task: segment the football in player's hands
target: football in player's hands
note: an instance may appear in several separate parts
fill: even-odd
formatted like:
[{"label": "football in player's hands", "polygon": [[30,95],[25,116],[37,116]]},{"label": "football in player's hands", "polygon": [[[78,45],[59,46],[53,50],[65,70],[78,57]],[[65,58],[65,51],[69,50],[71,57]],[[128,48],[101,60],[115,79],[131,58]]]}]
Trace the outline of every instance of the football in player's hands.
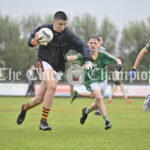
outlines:
[{"label": "football in player's hands", "polygon": [[37,42],[40,44],[44,43],[48,43],[52,41],[53,37],[53,32],[48,28],[43,28],[38,31],[40,32],[37,32]]}]

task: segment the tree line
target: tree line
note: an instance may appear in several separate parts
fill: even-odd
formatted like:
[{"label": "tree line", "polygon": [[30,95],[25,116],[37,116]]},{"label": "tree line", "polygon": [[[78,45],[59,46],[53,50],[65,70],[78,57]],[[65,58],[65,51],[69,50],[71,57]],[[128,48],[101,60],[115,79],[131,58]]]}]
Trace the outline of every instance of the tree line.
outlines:
[{"label": "tree line", "polygon": [[[101,34],[104,40],[104,46],[107,50],[109,52],[114,55],[119,57],[123,63],[124,71],[128,71],[131,69],[134,62],[139,52],[145,45],[145,44],[149,42],[150,36],[150,16],[145,20],[129,22],[128,21],[121,31],[108,17],[104,17],[102,21],[98,22],[96,17],[91,15],[87,13],[81,16],[76,15],[71,19],[69,19],[67,26],[73,30],[83,41],[87,42],[88,37],[93,34]],[[11,17],[0,13],[0,67],[4,67],[10,68],[15,71],[21,71],[21,80],[26,80],[26,72],[31,64],[36,64],[37,52],[38,48],[29,48],[27,45],[27,40],[29,36],[37,26],[44,24],[51,23],[53,14],[49,14],[42,17],[38,14],[33,13],[28,15],[29,16],[24,16],[18,20],[14,19]],[[143,56],[145,57],[142,62],[138,69],[139,71],[143,70],[147,71],[149,60],[148,56]],[[108,68],[112,70],[114,66]],[[65,65],[68,66],[70,65]]]}]

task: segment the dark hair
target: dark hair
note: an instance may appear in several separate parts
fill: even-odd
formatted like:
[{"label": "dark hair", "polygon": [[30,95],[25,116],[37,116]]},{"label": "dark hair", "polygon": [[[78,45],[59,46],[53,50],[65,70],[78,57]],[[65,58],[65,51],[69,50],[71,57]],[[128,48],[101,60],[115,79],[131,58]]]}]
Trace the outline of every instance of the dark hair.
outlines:
[{"label": "dark hair", "polygon": [[91,35],[90,37],[89,35],[88,41],[93,38],[94,39],[96,39],[99,43],[100,40],[98,36],[96,35]]},{"label": "dark hair", "polygon": [[54,19],[57,20],[62,20],[67,21],[67,15],[62,11],[57,11],[54,15]]},{"label": "dark hair", "polygon": [[102,38],[102,35],[101,34],[97,34],[97,36]]},{"label": "dark hair", "polygon": [[102,40],[103,38],[101,34],[96,34],[93,36],[97,36],[99,39],[101,36]]}]

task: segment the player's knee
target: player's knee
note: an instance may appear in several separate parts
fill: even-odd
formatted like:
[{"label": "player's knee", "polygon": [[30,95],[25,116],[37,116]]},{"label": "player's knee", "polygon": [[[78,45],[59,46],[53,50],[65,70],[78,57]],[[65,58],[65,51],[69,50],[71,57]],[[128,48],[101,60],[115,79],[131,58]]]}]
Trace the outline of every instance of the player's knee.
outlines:
[{"label": "player's knee", "polygon": [[103,100],[104,99],[100,96],[98,96],[97,95],[96,100],[102,102]]},{"label": "player's knee", "polygon": [[57,86],[56,84],[51,84],[49,85],[48,85],[47,89],[50,90],[55,91]]}]

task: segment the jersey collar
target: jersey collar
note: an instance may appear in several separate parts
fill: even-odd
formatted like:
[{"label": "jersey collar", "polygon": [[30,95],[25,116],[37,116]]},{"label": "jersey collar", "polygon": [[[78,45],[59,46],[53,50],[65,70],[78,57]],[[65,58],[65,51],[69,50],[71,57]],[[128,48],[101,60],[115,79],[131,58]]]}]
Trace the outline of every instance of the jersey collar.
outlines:
[{"label": "jersey collar", "polygon": [[96,56],[94,58],[92,55],[93,60],[96,60],[98,56],[98,52],[99,52],[97,49]]}]

